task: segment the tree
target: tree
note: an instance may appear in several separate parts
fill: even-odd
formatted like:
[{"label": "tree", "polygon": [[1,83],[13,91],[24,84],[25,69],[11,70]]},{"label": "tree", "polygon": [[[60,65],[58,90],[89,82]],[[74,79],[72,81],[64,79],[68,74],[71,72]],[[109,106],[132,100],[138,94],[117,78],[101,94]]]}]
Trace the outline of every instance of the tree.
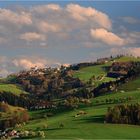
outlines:
[{"label": "tree", "polygon": [[106,116],[106,121],[110,123],[117,123],[132,124],[140,124],[140,105],[138,104],[133,104],[129,105],[121,105],[115,106],[111,108],[109,108],[107,113]]},{"label": "tree", "polygon": [[4,102],[0,102],[0,111],[3,112],[8,112],[10,110],[8,104]]}]

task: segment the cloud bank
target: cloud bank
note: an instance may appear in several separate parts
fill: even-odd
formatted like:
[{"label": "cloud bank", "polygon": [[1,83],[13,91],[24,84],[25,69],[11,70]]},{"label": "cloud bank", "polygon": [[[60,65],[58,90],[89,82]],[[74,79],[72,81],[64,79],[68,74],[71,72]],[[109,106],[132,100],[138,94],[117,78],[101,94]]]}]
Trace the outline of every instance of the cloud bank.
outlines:
[{"label": "cloud bank", "polygon": [[[74,54],[76,47],[79,57],[82,58],[81,52],[87,49],[93,48],[92,52],[89,52],[98,56],[105,54],[110,54],[123,52],[131,53],[138,56],[140,55],[140,51],[139,47],[140,41],[140,31],[133,31],[125,28],[125,30],[120,29],[120,25],[116,26],[114,19],[111,19],[108,14],[92,7],[86,7],[76,4],[70,3],[63,7],[63,6],[56,4],[39,5],[24,7],[20,6],[20,7],[14,9],[6,8],[0,8],[0,52],[3,48],[7,48],[7,50],[13,51],[13,49],[18,50],[14,57],[10,58],[8,53],[4,57],[0,57],[0,74],[5,75],[11,72],[18,70],[24,69],[28,69],[35,66],[42,67],[49,65],[57,65],[61,63],[65,57],[66,60],[70,59],[70,55],[72,59]],[[37,55],[42,56],[42,48],[45,48],[48,53],[52,54],[52,58],[56,52],[61,58],[55,61],[51,58],[37,57],[34,53],[34,48],[38,49]],[[139,23],[139,19],[137,19],[127,16],[129,17],[122,17],[123,22],[133,25]],[[26,57],[19,56],[18,52],[26,48],[29,55],[23,53]],[[69,50],[73,50],[74,50],[71,55]],[[67,50],[68,54],[64,54]],[[65,56],[62,59],[61,55]],[[83,52],[83,57],[85,56]],[[77,56],[74,57],[77,58]],[[85,58],[82,59],[85,60]]]}]

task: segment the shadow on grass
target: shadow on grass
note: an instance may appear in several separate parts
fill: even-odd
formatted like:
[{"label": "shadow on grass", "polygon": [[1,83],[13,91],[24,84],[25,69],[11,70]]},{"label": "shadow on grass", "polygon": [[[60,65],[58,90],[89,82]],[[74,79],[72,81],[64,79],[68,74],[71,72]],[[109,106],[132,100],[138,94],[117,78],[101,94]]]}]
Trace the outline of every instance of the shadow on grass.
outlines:
[{"label": "shadow on grass", "polygon": [[81,124],[81,122],[84,123],[104,123],[104,117],[106,116],[102,115],[98,115],[89,117],[84,118],[80,118],[80,116],[78,120],[73,120],[75,121],[79,121]]},{"label": "shadow on grass", "polygon": [[49,128],[45,130],[49,131],[58,130],[62,129],[57,127],[55,128]]},{"label": "shadow on grass", "polygon": [[65,129],[78,129],[76,128],[64,128],[66,127],[61,128],[55,127],[57,128],[49,128],[45,130],[50,131],[52,131]]}]

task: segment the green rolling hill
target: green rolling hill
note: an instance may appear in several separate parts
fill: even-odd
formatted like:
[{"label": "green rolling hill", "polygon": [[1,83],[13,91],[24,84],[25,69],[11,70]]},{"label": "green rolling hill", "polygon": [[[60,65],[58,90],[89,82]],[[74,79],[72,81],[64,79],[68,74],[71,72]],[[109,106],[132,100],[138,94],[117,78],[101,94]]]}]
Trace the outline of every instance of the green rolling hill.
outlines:
[{"label": "green rolling hill", "polygon": [[[94,99],[92,99],[92,104],[89,106],[83,105],[79,108],[72,111],[68,111],[54,115],[53,117],[47,118],[41,118],[48,112],[44,110],[30,112],[31,116],[37,117],[35,120],[35,118],[22,128],[23,129],[36,131],[38,129],[42,130],[46,133],[46,138],[51,139],[61,139],[65,138],[80,139],[88,139],[92,138],[96,139],[100,138],[100,139],[104,138],[105,139],[111,139],[115,138],[117,139],[121,138],[124,139],[128,139],[132,138],[132,139],[136,138],[140,138],[140,128],[139,126],[120,124],[110,124],[104,123],[104,117],[107,111],[108,107],[114,106],[116,104],[121,104],[119,103],[105,103],[106,99],[118,99],[122,98],[132,97],[131,101],[127,102],[123,102],[125,103],[129,103],[140,102],[140,93],[137,91],[130,91],[132,92],[118,93],[119,92],[112,94],[98,97]],[[81,110],[86,112],[87,114],[86,115],[82,115],[76,118],[75,119],[75,114],[77,114]],[[60,122],[64,124],[64,128],[60,128],[59,126]],[[44,128],[45,123],[47,126],[48,124],[48,128]],[[97,100],[101,102],[97,104]]]},{"label": "green rolling hill", "polygon": [[[29,111],[30,115],[32,119],[27,123],[19,128],[15,128],[18,130],[27,130],[36,132],[39,130],[45,132],[46,139],[140,139],[140,126],[136,125],[118,124],[110,124],[105,122],[105,116],[109,107],[113,107],[113,106],[121,104],[125,104],[140,103],[140,76],[135,79],[131,80],[128,82],[119,86],[115,92],[110,93],[94,98],[90,99],[91,103],[90,104],[78,103],[79,107],[77,109],[69,110],[70,109],[64,110],[61,108],[44,109],[33,111]],[[96,86],[103,82],[106,82],[117,79],[106,77],[107,72],[104,68],[105,66],[109,66],[115,61],[119,62],[136,61],[140,61],[140,58],[128,57],[122,57],[101,65],[91,66],[86,67],[82,68],[77,71],[74,71],[73,76],[78,78],[85,82],[87,82],[93,75],[96,79],[100,76],[102,76],[101,80],[95,80]],[[17,94],[21,93],[22,89],[18,88],[14,85],[4,85],[0,84],[0,90],[8,90],[7,86],[11,88],[9,90]],[[85,112],[85,114],[77,115],[81,111]],[[63,100],[57,100],[57,103],[64,101]],[[47,117],[47,114],[52,114],[51,117]],[[63,127],[60,128],[60,124],[63,123]]]},{"label": "green rolling hill", "polygon": [[24,94],[28,94],[28,92],[26,92],[22,89],[23,88],[14,84],[8,84],[0,83],[0,92],[9,92],[13,94],[19,96],[17,95]]}]

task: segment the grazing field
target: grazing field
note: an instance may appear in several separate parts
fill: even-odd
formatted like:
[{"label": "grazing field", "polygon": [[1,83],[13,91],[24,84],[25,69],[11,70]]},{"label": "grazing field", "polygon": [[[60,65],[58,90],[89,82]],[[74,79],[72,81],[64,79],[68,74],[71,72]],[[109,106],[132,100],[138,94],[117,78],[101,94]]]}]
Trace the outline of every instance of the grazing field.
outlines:
[{"label": "grazing field", "polygon": [[[92,99],[92,103],[90,106],[84,105],[81,106],[77,109],[70,111],[66,111],[58,113],[55,115],[51,117],[44,118],[43,116],[45,115],[47,111],[46,110],[42,110],[34,111],[30,112],[31,116],[35,119],[31,121],[22,128],[23,129],[28,130],[32,130],[36,131],[37,130],[41,130],[45,132],[46,136],[46,138],[51,139],[60,139],[65,138],[80,139],[84,138],[86,139],[93,138],[91,139],[103,138],[110,139],[108,138],[120,139],[118,138],[127,139],[133,138],[132,139],[136,138],[140,138],[140,126],[133,125],[115,124],[108,124],[104,122],[104,117],[107,111],[108,107],[113,106],[116,104],[121,104],[119,103],[105,103],[106,99],[116,99],[125,98],[133,96],[133,98],[129,101],[128,101],[124,103],[129,103],[140,102],[140,93],[137,91],[131,91],[133,92],[118,93],[110,94],[98,97],[94,99]],[[85,112],[87,114],[76,117],[74,116],[81,110]],[[63,123],[64,127],[60,128],[60,123]],[[43,127],[47,124],[48,128]],[[97,100],[101,102],[97,104]]]},{"label": "grazing field", "polygon": [[0,92],[8,92],[12,93],[16,95],[25,94],[29,94],[26,92],[20,87],[16,85],[12,84],[6,84],[0,83]]},{"label": "grazing field", "polygon": [[[100,84],[100,83],[112,81],[116,80],[115,78],[111,78],[106,76],[107,72],[106,73],[105,67],[110,65],[111,64],[110,62],[102,65],[91,66],[83,68],[82,68],[79,70],[74,72],[73,76],[76,77],[77,77],[81,80],[85,82],[86,82],[91,78],[94,76],[95,78],[93,81],[96,87],[97,86]],[[98,77],[102,77],[101,78],[99,81]]]},{"label": "grazing field", "polygon": [[83,68],[82,68],[74,73],[74,77],[79,77],[81,80],[86,81],[88,80],[93,76],[105,75],[107,73],[103,70],[103,66],[105,65],[99,65],[95,66],[91,66]]},{"label": "grazing field", "polygon": [[137,59],[137,57],[129,56],[124,56],[122,57],[121,57],[117,59],[114,59],[118,62],[122,62],[135,61],[140,61],[140,60],[139,56]]},{"label": "grazing field", "polygon": [[78,77],[82,80],[87,81],[88,80],[93,76],[97,77],[98,76],[102,75],[106,75],[107,72],[105,71],[105,67],[110,65],[110,63],[105,63],[107,64],[100,65],[90,66],[83,68],[79,69],[81,70],[75,71],[74,76],[77,77]]}]

